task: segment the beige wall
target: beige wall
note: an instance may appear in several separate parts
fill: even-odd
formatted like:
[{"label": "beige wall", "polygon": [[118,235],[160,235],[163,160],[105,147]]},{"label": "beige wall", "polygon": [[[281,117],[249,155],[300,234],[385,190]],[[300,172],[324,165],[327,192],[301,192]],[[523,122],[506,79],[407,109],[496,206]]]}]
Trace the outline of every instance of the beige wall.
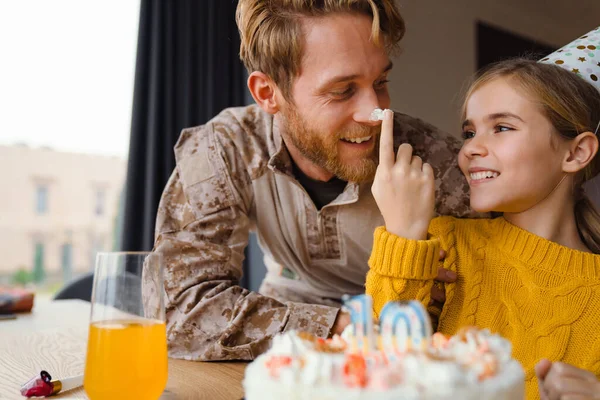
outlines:
[{"label": "beige wall", "polygon": [[460,107],[460,95],[466,80],[476,70],[476,22],[479,20],[537,40],[552,45],[559,47],[600,25],[600,0],[583,0],[575,2],[560,0],[398,0],[407,25],[407,33],[402,43],[404,52],[394,60],[395,67],[392,73],[390,86],[393,107],[402,112],[422,118],[439,127],[454,134],[459,135],[458,111]]},{"label": "beige wall", "polygon": [[[123,185],[126,167],[126,162],[120,158],[58,152],[47,149],[39,149],[20,146],[0,146],[0,186],[2,190],[0,197],[0,275],[8,275],[20,267],[32,271],[34,258],[34,244],[38,239],[44,243],[45,268],[48,275],[61,275],[61,246],[69,241],[72,245],[73,270],[78,272],[90,270],[94,246],[107,250],[112,249],[114,222],[118,209],[119,196]],[[40,183],[48,186],[48,212],[42,215],[38,214],[36,208],[36,188]],[[101,216],[95,214],[96,192],[99,188],[105,191],[104,212]]]}]

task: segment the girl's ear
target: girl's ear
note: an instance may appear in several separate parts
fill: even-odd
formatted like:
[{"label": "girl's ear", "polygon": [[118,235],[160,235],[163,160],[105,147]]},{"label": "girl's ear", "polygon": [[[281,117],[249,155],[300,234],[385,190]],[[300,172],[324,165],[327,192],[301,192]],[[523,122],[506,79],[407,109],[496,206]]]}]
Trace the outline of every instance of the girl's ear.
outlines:
[{"label": "girl's ear", "polygon": [[573,140],[568,149],[568,152],[565,156],[562,166],[564,172],[571,173],[576,173],[584,169],[594,158],[598,152],[599,144],[598,137],[593,133],[588,131],[580,134]]}]

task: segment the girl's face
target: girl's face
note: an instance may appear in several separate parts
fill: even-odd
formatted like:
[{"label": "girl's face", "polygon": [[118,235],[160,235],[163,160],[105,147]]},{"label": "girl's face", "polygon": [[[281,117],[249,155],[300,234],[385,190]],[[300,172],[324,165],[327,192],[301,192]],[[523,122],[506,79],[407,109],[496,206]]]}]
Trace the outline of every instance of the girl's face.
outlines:
[{"label": "girl's face", "polygon": [[[532,207],[549,195],[562,179],[563,171],[561,166],[565,143],[536,104],[516,90],[508,78],[497,78],[485,84],[472,93],[466,104],[466,118],[463,124],[463,136],[465,140],[459,155],[459,165],[470,186],[470,202],[473,209],[479,212],[494,211],[512,213],[522,212]],[[554,134],[555,145],[550,144]]]}]

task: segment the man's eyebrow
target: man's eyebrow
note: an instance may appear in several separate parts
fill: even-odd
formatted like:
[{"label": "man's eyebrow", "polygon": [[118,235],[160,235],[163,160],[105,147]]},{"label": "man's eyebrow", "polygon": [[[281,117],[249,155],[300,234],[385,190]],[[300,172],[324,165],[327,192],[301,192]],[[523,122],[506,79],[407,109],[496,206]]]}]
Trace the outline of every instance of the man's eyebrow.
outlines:
[{"label": "man's eyebrow", "polygon": [[386,67],[384,69],[382,73],[383,74],[389,71],[393,68],[393,62],[390,61]]},{"label": "man's eyebrow", "polygon": [[[337,76],[335,76],[326,81],[325,83],[321,85],[321,88],[324,88],[330,86],[334,84],[343,82],[350,81],[359,77],[361,75],[355,74],[351,75]],[[390,61],[389,63],[384,69],[381,74],[385,74],[393,68],[393,63]]]}]

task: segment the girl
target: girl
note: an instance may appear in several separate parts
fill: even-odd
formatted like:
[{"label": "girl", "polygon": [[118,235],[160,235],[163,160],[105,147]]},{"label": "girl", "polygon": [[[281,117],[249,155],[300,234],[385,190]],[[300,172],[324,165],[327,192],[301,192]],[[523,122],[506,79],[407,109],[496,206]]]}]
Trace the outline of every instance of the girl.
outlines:
[{"label": "girl", "polygon": [[526,399],[600,398],[600,230],[600,216],[583,192],[582,183],[597,174],[600,168],[599,142],[595,132],[600,121],[600,91],[576,74],[556,66],[527,60],[511,60],[494,65],[477,78],[468,91],[463,109],[463,146],[459,155],[459,165],[470,186],[470,207],[479,212],[502,212],[504,216],[493,219],[457,219],[446,217],[433,219],[434,181],[432,168],[413,155],[410,145],[401,145],[395,158],[392,149],[392,112],[385,111],[380,144],[380,160],[372,190],[386,224],[375,231],[366,289],[373,298],[376,315],[388,300],[418,299],[428,306],[438,267],[437,257],[440,247],[448,252],[442,266],[457,273],[457,282],[446,286],[446,300],[439,319],[438,331],[451,336],[464,325],[474,325],[500,334],[512,341],[514,357],[521,362],[526,372]]}]

